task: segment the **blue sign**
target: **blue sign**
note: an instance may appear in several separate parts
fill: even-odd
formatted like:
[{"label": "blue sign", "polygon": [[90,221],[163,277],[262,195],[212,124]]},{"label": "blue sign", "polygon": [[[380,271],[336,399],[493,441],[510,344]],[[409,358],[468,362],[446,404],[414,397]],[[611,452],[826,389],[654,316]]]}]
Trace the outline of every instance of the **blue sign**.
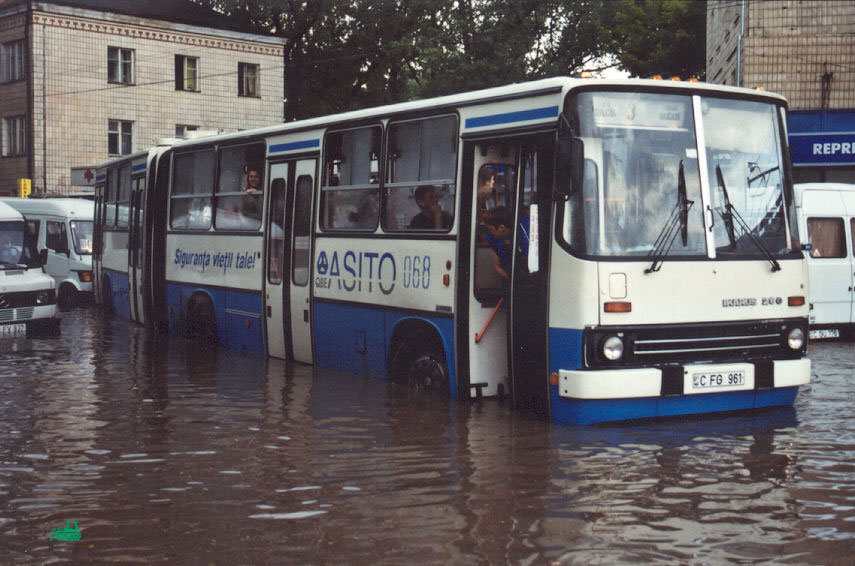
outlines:
[{"label": "blue sign", "polygon": [[794,166],[806,165],[855,164],[855,133],[825,134],[797,134],[791,133],[789,137],[793,150]]}]

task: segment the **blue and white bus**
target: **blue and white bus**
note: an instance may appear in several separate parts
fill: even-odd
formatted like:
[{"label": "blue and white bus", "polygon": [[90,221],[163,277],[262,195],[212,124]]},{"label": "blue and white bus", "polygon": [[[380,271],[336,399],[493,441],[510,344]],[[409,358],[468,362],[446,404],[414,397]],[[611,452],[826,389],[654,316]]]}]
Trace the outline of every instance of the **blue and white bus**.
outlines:
[{"label": "blue and white bus", "polygon": [[178,143],[106,165],[99,174],[98,200],[101,249],[95,258],[101,296],[117,311],[142,322],[197,335],[230,347],[368,376],[391,379],[463,399],[504,396],[557,422],[586,423],[790,405],[811,374],[806,352],[807,274],[795,218],[785,99],[767,92],[686,82],[557,78],[420,101],[409,102]]}]

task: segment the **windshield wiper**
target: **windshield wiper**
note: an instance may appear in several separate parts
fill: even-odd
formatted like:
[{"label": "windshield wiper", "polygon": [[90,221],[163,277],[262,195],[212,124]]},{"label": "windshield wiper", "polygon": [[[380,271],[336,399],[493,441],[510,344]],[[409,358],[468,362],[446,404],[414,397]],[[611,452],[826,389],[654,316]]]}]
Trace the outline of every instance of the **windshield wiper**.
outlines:
[{"label": "windshield wiper", "polygon": [[[749,188],[753,182],[761,178],[765,178],[769,174],[780,168],[777,165],[772,167],[765,170],[761,171],[752,177],[751,176],[747,177],[747,183]],[[754,171],[759,170],[759,166],[755,163],[749,163],[749,167],[750,171]]]},{"label": "windshield wiper", "polygon": [[766,257],[772,266],[772,271],[775,272],[781,269],[780,265],[770,252],[747,224],[730,201],[720,165],[716,164],[716,173],[718,184],[724,199],[724,211],[720,208],[717,210],[724,220],[730,243],[731,250],[735,251],[736,247],[736,240],[734,226],[734,219],[736,220],[743,233],[747,235],[755,245]]},{"label": "windshield wiper", "polygon": [[695,201],[688,200],[686,186],[683,162],[681,159],[679,166],[677,191],[678,195],[677,201],[668,218],[664,227],[660,232],[648,257],[652,262],[649,268],[645,269],[645,274],[658,271],[662,265],[664,257],[668,254],[673,245],[674,239],[679,231],[683,247],[688,244],[688,212]]}]

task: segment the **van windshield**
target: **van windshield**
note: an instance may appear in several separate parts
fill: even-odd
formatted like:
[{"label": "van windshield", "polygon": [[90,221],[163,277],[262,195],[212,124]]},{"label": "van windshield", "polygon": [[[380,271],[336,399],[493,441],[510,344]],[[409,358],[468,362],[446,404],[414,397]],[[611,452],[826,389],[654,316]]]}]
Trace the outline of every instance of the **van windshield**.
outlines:
[{"label": "van windshield", "polygon": [[20,263],[23,249],[24,221],[8,221],[6,222],[0,222],[0,268],[4,268],[10,265],[16,266]]},{"label": "van windshield", "polygon": [[75,220],[70,221],[73,242],[76,253],[80,255],[92,255],[92,249],[93,227],[93,221]]}]

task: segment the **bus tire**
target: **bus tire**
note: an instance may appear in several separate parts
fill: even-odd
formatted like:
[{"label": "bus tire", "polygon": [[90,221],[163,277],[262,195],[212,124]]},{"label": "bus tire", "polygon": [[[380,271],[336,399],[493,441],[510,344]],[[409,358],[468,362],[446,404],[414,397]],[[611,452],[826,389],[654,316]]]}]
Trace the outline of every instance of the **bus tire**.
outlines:
[{"label": "bus tire", "polygon": [[197,294],[192,297],[187,312],[187,327],[189,336],[202,342],[208,344],[216,344],[218,339],[217,325],[213,305],[209,297],[203,294]]},{"label": "bus tire", "polygon": [[449,384],[448,370],[443,350],[438,341],[420,333],[404,343],[398,348],[392,364],[392,377],[394,381],[420,393],[447,395]]},{"label": "bus tire", "polygon": [[66,311],[72,308],[76,304],[77,296],[77,291],[73,285],[66,283],[60,286],[57,298],[57,304],[60,310]]}]

